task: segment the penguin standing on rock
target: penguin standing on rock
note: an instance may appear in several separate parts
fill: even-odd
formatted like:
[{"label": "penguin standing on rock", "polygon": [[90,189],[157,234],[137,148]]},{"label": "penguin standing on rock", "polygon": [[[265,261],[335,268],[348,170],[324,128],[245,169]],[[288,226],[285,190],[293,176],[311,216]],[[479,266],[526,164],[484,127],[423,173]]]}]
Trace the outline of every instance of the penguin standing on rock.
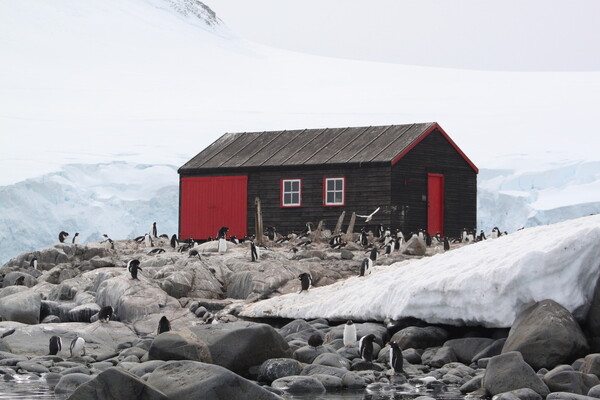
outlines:
[{"label": "penguin standing on rock", "polygon": [[162,333],[167,332],[171,330],[171,326],[169,321],[166,316],[162,316],[159,322],[157,331],[157,335]]},{"label": "penguin standing on rock", "polygon": [[172,248],[176,248],[178,244],[177,235],[175,234],[173,234],[170,240],[170,244]]},{"label": "penguin standing on rock", "polygon": [[390,342],[390,353],[389,362],[390,366],[394,371],[396,373],[403,373],[403,359],[402,350],[399,346],[397,342]]},{"label": "penguin standing on rock", "polygon": [[303,273],[298,276],[298,278],[301,283],[301,289],[299,293],[303,291],[308,291],[312,284],[312,278],[310,274],[308,273]]},{"label": "penguin standing on rock", "polygon": [[78,239],[79,234],[80,233],[76,232],[73,237],[72,242],[72,244],[78,244],[79,242],[79,237]]},{"label": "penguin standing on rock", "polygon": [[255,245],[254,241],[252,241],[250,242],[251,252],[251,261],[254,262],[258,262],[259,260],[259,256],[260,256],[258,247]]},{"label": "penguin standing on rock", "polygon": [[146,247],[153,247],[153,242],[151,237],[150,234],[146,234],[144,237],[144,242]]},{"label": "penguin standing on rock", "polygon": [[375,248],[373,248],[370,253],[369,259],[373,261],[373,263],[376,262],[378,255],[379,254],[377,249]]},{"label": "penguin standing on rock", "polygon": [[70,357],[72,358],[75,356],[80,357],[78,356],[85,355],[85,340],[81,337],[77,337],[71,342],[70,347]]},{"label": "penguin standing on rock", "polygon": [[62,347],[62,341],[60,337],[55,335],[56,336],[52,336],[49,340],[49,355],[57,355],[58,352],[61,351]]},{"label": "penguin standing on rock", "polygon": [[343,336],[343,342],[344,346],[349,347],[354,347],[355,344],[357,339],[357,332],[356,327],[353,322],[354,321],[348,320],[344,327]]},{"label": "penguin standing on rock", "polygon": [[366,276],[371,273],[371,268],[373,264],[373,261],[369,258],[365,258],[361,264],[359,272],[359,276]]},{"label": "penguin standing on rock", "polygon": [[30,267],[33,269],[37,270],[38,268],[38,258],[34,256],[30,262]]},{"label": "penguin standing on rock", "polygon": [[133,259],[128,262],[127,267],[127,268],[131,275],[133,280],[139,280],[137,276],[138,274],[138,270],[143,270],[140,266],[140,261],[136,259]]},{"label": "penguin standing on rock", "polygon": [[443,242],[444,240],[444,250],[446,251],[450,250],[450,244],[448,238],[449,237],[444,237]]},{"label": "penguin standing on rock", "polygon": [[63,231],[61,231],[58,236],[59,240],[60,243],[64,243],[66,239],[69,235],[67,232]]},{"label": "penguin standing on rock", "polygon": [[158,238],[156,222],[153,222],[152,228],[151,231],[151,236],[154,238]]},{"label": "penguin standing on rock", "polygon": [[375,334],[370,334],[362,337],[359,341],[359,354],[364,361],[368,362],[372,362],[373,356],[373,342],[375,339]]},{"label": "penguin standing on rock", "polygon": [[104,322],[108,323],[113,314],[113,309],[110,305],[108,306],[102,307],[98,314],[98,319],[100,322]]}]

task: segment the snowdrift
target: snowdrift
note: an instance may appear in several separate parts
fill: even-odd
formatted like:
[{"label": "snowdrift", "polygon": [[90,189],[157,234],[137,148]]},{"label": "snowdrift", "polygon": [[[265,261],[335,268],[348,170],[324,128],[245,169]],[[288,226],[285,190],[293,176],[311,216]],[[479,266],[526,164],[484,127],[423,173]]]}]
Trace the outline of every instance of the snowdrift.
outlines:
[{"label": "snowdrift", "polygon": [[382,320],[389,318],[417,317],[430,323],[444,323],[456,325],[481,325],[489,327],[509,327],[520,310],[530,302],[551,299],[561,304],[580,319],[586,316],[600,270],[600,214],[551,225],[526,229],[507,236],[470,245],[431,257],[384,266],[376,266],[369,277],[353,277],[337,283],[298,294],[290,294],[247,305],[240,313],[244,317],[325,318],[336,320]]}]

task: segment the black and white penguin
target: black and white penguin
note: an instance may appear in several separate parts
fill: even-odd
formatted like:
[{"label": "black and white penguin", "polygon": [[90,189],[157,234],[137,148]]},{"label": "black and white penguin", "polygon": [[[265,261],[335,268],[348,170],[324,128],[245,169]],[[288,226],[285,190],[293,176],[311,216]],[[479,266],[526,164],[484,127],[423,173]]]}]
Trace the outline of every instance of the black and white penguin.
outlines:
[{"label": "black and white penguin", "polygon": [[78,244],[79,242],[79,234],[80,233],[76,232],[73,237],[72,242],[72,244]]},{"label": "black and white penguin", "polygon": [[71,358],[76,357],[78,357],[82,355],[85,355],[85,340],[81,337],[75,337],[77,338],[73,339],[70,345],[70,356]]},{"label": "black and white penguin", "polygon": [[500,231],[498,227],[494,227],[492,230],[491,237],[493,239],[495,239],[501,236],[501,235]]},{"label": "black and white penguin", "polygon": [[64,243],[64,242],[69,235],[67,232],[63,231],[61,231],[58,236],[59,240],[60,243]]},{"label": "black and white penguin", "polygon": [[372,362],[373,356],[373,342],[375,339],[375,334],[369,334],[364,336],[360,339],[358,344],[359,352],[360,357],[365,361]]},{"label": "black and white penguin", "polygon": [[373,263],[373,262],[370,258],[366,258],[362,261],[359,272],[359,276],[366,276],[370,274]]},{"label": "black and white penguin", "polygon": [[239,239],[234,235],[233,235],[229,237],[229,240],[233,243],[237,245],[241,244],[240,243]]},{"label": "black and white penguin", "polygon": [[26,276],[22,275],[15,279],[15,281],[14,285],[19,286],[24,286],[25,284],[24,279],[25,281],[25,277]]},{"label": "black and white penguin", "polygon": [[138,270],[143,270],[140,266],[140,261],[136,259],[133,259],[128,262],[127,267],[127,268],[131,275],[133,280],[139,280],[137,276],[138,274]]},{"label": "black and white penguin", "polygon": [[162,316],[159,322],[157,331],[157,335],[162,333],[167,332],[171,330],[171,326],[169,321],[166,316]]},{"label": "black and white penguin", "polygon": [[30,267],[36,270],[38,269],[38,258],[34,256],[30,262]]},{"label": "black and white penguin", "polygon": [[276,236],[276,228],[272,226],[267,226],[267,236],[270,241],[274,241]]},{"label": "black and white penguin", "polygon": [[386,256],[390,256],[394,249],[394,243],[393,241],[389,243],[385,246],[385,254]]},{"label": "black and white penguin", "polygon": [[227,233],[229,229],[228,227],[222,226],[219,230],[217,236],[218,239],[222,239],[220,238],[226,239],[227,235]]},{"label": "black and white penguin", "polygon": [[399,346],[397,342],[390,342],[390,347],[389,362],[391,369],[392,367],[395,373],[403,373],[403,359],[402,350]]},{"label": "black and white penguin", "polygon": [[175,234],[173,234],[170,240],[170,244],[172,248],[176,248],[178,245],[177,235]]},{"label": "black and white penguin", "polygon": [[450,250],[450,244],[447,236],[443,238],[444,246],[444,250],[446,251]]},{"label": "black and white penguin", "polygon": [[307,247],[313,242],[309,239],[305,240],[297,245],[297,246],[302,247]]},{"label": "black and white penguin", "polygon": [[108,306],[102,307],[98,314],[98,320],[101,322],[109,322],[109,321],[113,314],[113,309],[110,305]]},{"label": "black and white penguin", "polygon": [[251,241],[250,243],[251,255],[251,261],[254,262],[258,262],[260,256],[258,247],[255,245],[254,241]]},{"label": "black and white penguin", "polygon": [[54,335],[56,336],[52,336],[49,340],[49,355],[57,355],[58,352],[61,351],[62,347],[62,339],[58,336]]},{"label": "black and white penguin", "polygon": [[306,225],[306,227],[302,234],[298,237],[301,239],[305,239],[309,237],[309,236],[313,231],[313,226],[312,222],[307,222]]},{"label": "black and white penguin", "polygon": [[431,247],[432,243],[432,238],[430,234],[426,231],[424,231],[425,242],[427,247]]},{"label": "black and white penguin", "polygon": [[367,247],[369,243],[368,240],[368,236],[365,230],[361,230],[360,239],[360,245],[364,247]]},{"label": "black and white penguin", "polygon": [[160,254],[165,252],[165,250],[161,248],[155,248],[148,252],[147,255],[153,255]]},{"label": "black and white penguin", "polygon": [[109,250],[114,250],[114,243],[112,239],[108,237],[108,235],[107,234],[103,234],[104,239],[105,238],[104,242],[105,246],[105,249],[111,251]]},{"label": "black and white penguin", "polygon": [[151,234],[152,238],[158,238],[156,222],[153,222],[153,224],[151,230]]},{"label": "black and white penguin", "polygon": [[384,228],[382,224],[378,224],[376,229],[375,236],[379,238],[382,238],[384,233]]},{"label": "black and white penguin", "polygon": [[370,252],[369,258],[374,262],[372,263],[376,262],[378,255],[379,254],[377,249],[375,248],[373,248]]},{"label": "black and white penguin", "polygon": [[227,240],[224,238],[219,238],[218,241],[218,253],[225,253],[227,250]]},{"label": "black and white penguin", "polygon": [[329,244],[331,248],[335,248],[341,244],[341,235],[336,235],[332,237],[331,237],[329,241]]},{"label": "black and white penguin", "polygon": [[316,349],[317,347],[321,346],[324,342],[322,335],[318,333],[315,333],[308,338],[307,344],[312,347]]},{"label": "black and white penguin", "polygon": [[308,291],[312,284],[312,276],[308,273],[303,273],[298,276],[298,278],[301,283],[301,289],[299,293],[303,291]]},{"label": "black and white penguin", "polygon": [[348,320],[344,327],[343,336],[343,342],[344,346],[348,347],[352,347],[356,344],[357,336],[357,332],[356,327],[353,322],[354,321]]},{"label": "black and white penguin", "polygon": [[483,230],[482,229],[476,239],[478,241],[482,241],[487,239],[485,234]]},{"label": "black and white penguin", "polygon": [[146,247],[153,247],[153,242],[151,237],[150,234],[145,234],[144,238],[144,242]]}]

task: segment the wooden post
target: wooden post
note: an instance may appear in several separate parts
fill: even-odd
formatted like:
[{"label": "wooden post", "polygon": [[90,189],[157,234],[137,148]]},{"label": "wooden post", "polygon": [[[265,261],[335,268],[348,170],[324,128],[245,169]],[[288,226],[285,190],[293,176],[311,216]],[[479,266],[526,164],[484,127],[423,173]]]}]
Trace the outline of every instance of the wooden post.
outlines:
[{"label": "wooden post", "polygon": [[256,245],[263,245],[263,224],[261,207],[260,198],[256,196],[255,201],[255,227]]},{"label": "wooden post", "polygon": [[350,222],[347,229],[345,237],[345,241],[348,242],[353,240],[353,234],[356,217],[356,213],[354,211],[351,217]]},{"label": "wooden post", "polygon": [[338,220],[334,231],[333,234],[336,235],[340,233],[342,228],[343,221],[345,216],[345,211],[343,211]]},{"label": "wooden post", "polygon": [[322,229],[324,222],[324,220],[320,220],[318,224],[317,228],[314,233],[313,241],[318,243],[320,241]]}]

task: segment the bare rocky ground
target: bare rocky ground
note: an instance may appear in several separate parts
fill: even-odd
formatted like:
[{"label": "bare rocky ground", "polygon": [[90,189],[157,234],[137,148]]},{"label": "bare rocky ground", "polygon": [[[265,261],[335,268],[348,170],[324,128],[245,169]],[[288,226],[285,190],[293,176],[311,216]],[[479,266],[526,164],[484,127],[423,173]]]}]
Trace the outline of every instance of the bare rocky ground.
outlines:
[{"label": "bare rocky ground", "polygon": [[[373,361],[362,361],[355,346],[345,347],[341,339],[343,326],[327,320],[294,320],[282,326],[238,320],[235,310],[244,303],[299,290],[298,274],[310,272],[317,287],[358,274],[360,263],[368,254],[352,242],[343,250],[331,250],[325,240],[293,253],[300,241],[278,245],[267,241],[267,249],[261,249],[260,262],[250,262],[249,244],[227,243],[227,252],[217,253],[217,242],[209,242],[195,248],[199,256],[172,250],[167,239],[156,239],[152,248],[132,240],[114,241],[115,249],[107,249],[103,242],[84,245],[58,244],[47,249],[19,255],[1,267],[2,285],[0,292],[0,372],[6,380],[18,374],[42,375],[61,398],[80,399],[171,399],[192,398],[196,392],[208,399],[230,398],[271,399],[290,393],[315,394],[361,388],[371,393],[406,393],[439,397],[446,391],[478,397],[497,395],[499,399],[523,399],[600,397],[600,354],[590,353],[595,347],[597,306],[593,306],[584,331],[566,309],[550,300],[534,304],[520,315],[510,331],[432,326],[415,320],[397,321],[392,325],[378,322],[357,322],[358,337],[371,333],[376,336]],[[403,350],[404,372],[395,374],[389,369],[389,341],[397,341]],[[70,357],[69,342],[78,336],[86,340],[86,355]],[[48,356],[48,341],[53,334],[63,338],[63,349],[55,356]],[[115,319],[106,323],[97,321],[97,311],[108,304],[115,309]],[[413,253],[429,255],[443,250],[441,245],[426,248],[418,241],[410,245]],[[140,280],[133,280],[125,267],[129,259],[141,260]],[[419,256],[397,252],[376,262],[381,265]],[[164,314],[171,322],[172,331],[156,335],[158,321]],[[323,338],[323,344],[311,347],[307,342],[314,334]],[[148,255],[153,248],[164,248],[164,253]],[[29,266],[35,256],[38,260],[38,270]]]}]

